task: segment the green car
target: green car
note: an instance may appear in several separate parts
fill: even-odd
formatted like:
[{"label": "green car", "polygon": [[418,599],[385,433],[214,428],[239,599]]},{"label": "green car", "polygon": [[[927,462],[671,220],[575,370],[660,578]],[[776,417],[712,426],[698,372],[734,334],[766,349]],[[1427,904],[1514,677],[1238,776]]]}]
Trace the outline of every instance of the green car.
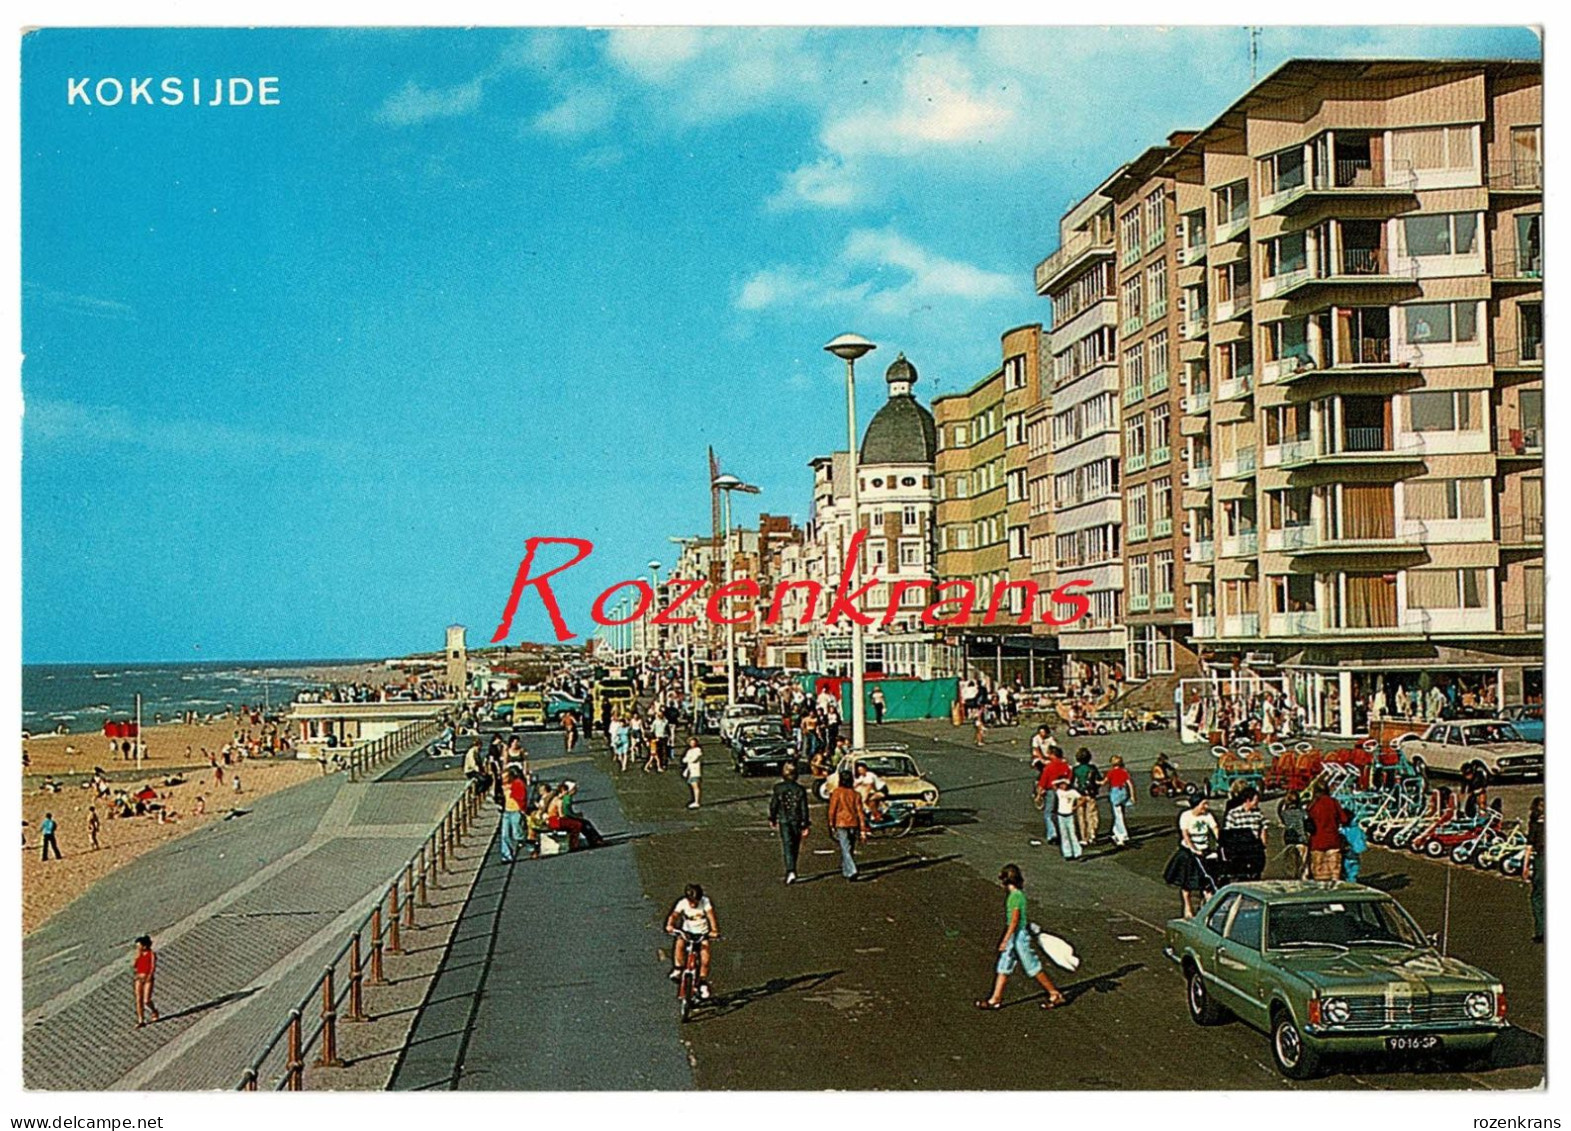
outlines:
[{"label": "green car", "polygon": [[1269,1034],[1275,1064],[1284,1076],[1298,1080],[1316,1075],[1324,1056],[1347,1053],[1483,1054],[1507,1024],[1504,989],[1490,973],[1439,953],[1401,905],[1384,892],[1345,882],[1267,881],[1229,884],[1212,896],[1192,919],[1169,920],[1164,951],[1184,972],[1190,1016],[1198,1025],[1214,1025],[1232,1015]]}]

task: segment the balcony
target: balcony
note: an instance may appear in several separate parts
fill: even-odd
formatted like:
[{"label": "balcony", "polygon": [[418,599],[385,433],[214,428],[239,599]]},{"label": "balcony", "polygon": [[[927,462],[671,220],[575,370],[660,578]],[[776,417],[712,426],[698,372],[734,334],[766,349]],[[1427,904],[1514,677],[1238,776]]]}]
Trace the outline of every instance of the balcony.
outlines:
[{"label": "balcony", "polygon": [[1314,276],[1313,269],[1306,264],[1297,268],[1262,277],[1258,285],[1259,296],[1263,300],[1276,298],[1294,289]]},{"label": "balcony", "polygon": [[1134,453],[1125,456],[1125,470],[1129,472],[1135,472],[1143,470],[1147,465],[1147,455],[1144,453]]},{"label": "balcony", "polygon": [[1154,394],[1165,391],[1169,388],[1169,373],[1166,369],[1162,371],[1151,374],[1149,384],[1149,390],[1151,394]]},{"label": "balcony", "polygon": [[1291,552],[1320,545],[1320,536],[1316,527],[1306,524],[1267,530],[1265,536],[1265,547],[1267,551],[1280,552]]},{"label": "balcony", "polygon": [[1233,536],[1223,537],[1219,556],[1225,558],[1252,557],[1258,553],[1258,534],[1254,530]]},{"label": "balcony", "polygon": [[1184,474],[1183,485],[1193,489],[1206,489],[1212,486],[1213,480],[1213,466],[1209,464],[1191,466]]},{"label": "balcony", "polygon": [[1495,446],[1496,456],[1502,459],[1518,459],[1539,460],[1543,459],[1543,430],[1541,425],[1521,428],[1503,430],[1497,434]]},{"label": "balcony", "polygon": [[1174,606],[1174,594],[1170,591],[1156,593],[1153,598],[1153,606],[1156,611],[1171,611]]},{"label": "balcony", "polygon": [[1314,555],[1396,553],[1411,553],[1430,540],[1424,532],[1424,524],[1417,519],[1396,523],[1393,533],[1362,537],[1317,533],[1314,540],[1298,548],[1297,553]]},{"label": "balcony", "polygon": [[1257,466],[1256,454],[1253,448],[1239,450],[1234,456],[1221,459],[1218,463],[1217,473],[1220,478],[1227,479],[1246,477],[1254,474]]},{"label": "balcony", "polygon": [[1512,193],[1541,194],[1543,187],[1543,170],[1542,161],[1538,159],[1516,159],[1490,163],[1487,173],[1487,182],[1489,190],[1496,193]]},{"label": "balcony", "polygon": [[1252,371],[1245,371],[1233,376],[1220,379],[1216,384],[1215,399],[1219,402],[1241,399],[1252,394],[1254,388],[1252,376]]},{"label": "balcony", "polygon": [[1150,456],[1150,466],[1157,467],[1171,462],[1171,451],[1170,446],[1165,445],[1152,448]]},{"label": "balcony", "polygon": [[1500,527],[1500,545],[1505,546],[1541,546],[1544,541],[1544,518],[1540,516],[1530,516],[1516,523],[1502,523]]},{"label": "balcony", "polygon": [[1154,538],[1160,538],[1169,537],[1172,533],[1172,518],[1162,518],[1153,521],[1151,529],[1151,536]]},{"label": "balcony", "polygon": [[1150,598],[1149,594],[1141,594],[1131,593],[1128,598],[1128,610],[1133,613],[1150,611]]},{"label": "balcony", "polygon": [[1127,527],[1127,541],[1134,542],[1145,541],[1148,536],[1148,529],[1146,524],[1132,524]]},{"label": "balcony", "polygon": [[1267,619],[1267,636],[1272,637],[1295,637],[1321,634],[1325,631],[1323,618],[1319,610],[1304,610],[1282,613],[1273,613]]},{"label": "balcony", "polygon": [[[1387,250],[1383,247],[1358,248],[1344,248],[1330,265],[1330,272],[1323,272],[1316,267],[1308,265],[1261,280],[1260,298],[1286,298],[1294,293],[1312,286],[1365,284],[1387,286],[1414,282],[1414,274],[1401,275],[1393,274]],[[1411,271],[1416,272],[1416,262]]]},{"label": "balcony", "polygon": [[1217,634],[1217,617],[1210,615],[1198,615],[1192,618],[1191,632],[1192,638],[1215,638]]},{"label": "balcony", "polygon": [[1181,408],[1184,413],[1192,415],[1199,415],[1209,411],[1211,404],[1211,390],[1208,388],[1185,395],[1181,401]]},{"label": "balcony", "polygon": [[1185,319],[1180,326],[1180,335],[1183,340],[1195,340],[1206,335],[1208,331],[1208,319],[1206,310],[1201,310],[1192,316]]},{"label": "balcony", "polygon": [[1495,246],[1492,264],[1492,276],[1497,283],[1511,283],[1533,285],[1541,283],[1543,279],[1543,253],[1541,247],[1523,248],[1507,244]]},{"label": "balcony", "polygon": [[1238,238],[1247,232],[1249,227],[1249,216],[1246,200],[1240,207],[1236,207],[1226,220],[1217,226],[1212,241],[1213,245],[1225,244]]},{"label": "balcony", "polygon": [[1416,194],[1417,179],[1412,169],[1404,164],[1391,164],[1364,155],[1333,160],[1326,169],[1305,170],[1306,181],[1260,198],[1259,215],[1287,214],[1298,210],[1300,206],[1315,198],[1366,196],[1371,197],[1409,197]]},{"label": "balcony", "polygon": [[1130,384],[1125,387],[1122,394],[1122,403],[1126,405],[1131,405],[1143,399],[1146,395],[1144,385],[1142,384]]},{"label": "balcony", "polygon": [[1168,309],[1168,302],[1164,299],[1159,299],[1152,302],[1146,312],[1145,319],[1146,325],[1157,321],[1166,316]]},{"label": "balcony", "polygon": [[1036,291],[1039,295],[1045,296],[1071,272],[1099,258],[1112,256],[1114,252],[1114,241],[1111,233],[1098,233],[1092,230],[1085,230],[1074,234],[1054,253],[1038,264],[1035,270]]},{"label": "balcony", "polygon": [[1199,564],[1210,563],[1214,558],[1214,543],[1211,539],[1193,541],[1188,545],[1185,559],[1192,563]]},{"label": "balcony", "polygon": [[1248,312],[1252,306],[1252,294],[1247,290],[1240,290],[1232,299],[1215,302],[1214,318],[1217,323],[1227,322]]},{"label": "balcony", "polygon": [[1233,637],[1250,638],[1257,637],[1259,632],[1259,615],[1255,613],[1221,617],[1220,630],[1220,637]]},{"label": "balcony", "polygon": [[1298,465],[1314,457],[1314,440],[1307,435],[1275,444],[1268,444],[1263,448],[1262,455],[1263,466],[1270,467]]},{"label": "balcony", "polygon": [[1509,346],[1496,346],[1493,364],[1497,370],[1541,370],[1543,365],[1543,343],[1540,337],[1523,339],[1520,343]]},{"label": "balcony", "polygon": [[1205,230],[1201,229],[1198,233],[1199,243],[1191,242],[1182,247],[1179,253],[1179,264],[1184,267],[1199,265],[1206,260],[1208,249]]}]

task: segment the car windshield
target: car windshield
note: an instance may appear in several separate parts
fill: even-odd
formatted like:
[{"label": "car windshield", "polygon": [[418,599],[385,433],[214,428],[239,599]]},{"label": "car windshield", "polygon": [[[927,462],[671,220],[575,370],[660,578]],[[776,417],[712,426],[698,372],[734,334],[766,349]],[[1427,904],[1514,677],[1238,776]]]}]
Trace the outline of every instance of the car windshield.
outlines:
[{"label": "car windshield", "polygon": [[1510,723],[1486,723],[1465,728],[1466,745],[1476,745],[1522,741],[1519,733]]},{"label": "car windshield", "polygon": [[1393,900],[1357,900],[1278,904],[1270,907],[1267,945],[1272,949],[1321,944],[1345,947],[1362,944],[1404,945],[1411,947],[1427,946],[1425,938],[1405,912]]},{"label": "car windshield", "polygon": [[909,777],[919,776],[914,762],[910,758],[901,756],[870,756],[860,759],[873,774],[880,776]]},{"label": "car windshield", "polygon": [[740,733],[744,738],[753,739],[768,737],[782,737],[784,732],[781,722],[771,720],[769,721],[749,723],[739,728]]},{"label": "car windshield", "polygon": [[739,705],[729,708],[727,713],[734,718],[738,718],[750,716],[754,716],[762,714],[762,708],[751,705]]}]

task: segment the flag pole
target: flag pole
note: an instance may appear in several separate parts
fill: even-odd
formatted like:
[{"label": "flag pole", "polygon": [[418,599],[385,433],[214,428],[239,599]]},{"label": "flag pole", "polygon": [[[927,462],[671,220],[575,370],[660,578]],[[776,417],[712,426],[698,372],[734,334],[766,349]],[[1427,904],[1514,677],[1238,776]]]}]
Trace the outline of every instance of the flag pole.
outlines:
[{"label": "flag pole", "polygon": [[140,692],[135,695],[136,728],[135,745],[137,772],[141,773],[142,765],[142,698]]}]

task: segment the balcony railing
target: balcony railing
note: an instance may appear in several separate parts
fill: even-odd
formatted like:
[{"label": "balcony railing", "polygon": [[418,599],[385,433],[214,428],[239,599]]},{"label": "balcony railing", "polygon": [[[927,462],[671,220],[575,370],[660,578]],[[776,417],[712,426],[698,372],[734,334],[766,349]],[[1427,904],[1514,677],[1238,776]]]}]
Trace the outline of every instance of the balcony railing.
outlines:
[{"label": "balcony railing", "polygon": [[1153,607],[1158,611],[1170,611],[1174,606],[1174,594],[1170,591],[1154,593],[1153,602]]},{"label": "balcony railing", "polygon": [[1341,274],[1351,276],[1366,275],[1383,276],[1387,274],[1389,266],[1386,249],[1382,247],[1365,248],[1343,247],[1341,257]]},{"label": "balcony railing", "polygon": [[1128,607],[1130,612],[1144,612],[1149,610],[1150,606],[1150,598],[1149,594],[1130,593],[1128,600]]},{"label": "balcony railing", "polygon": [[1221,617],[1220,635],[1224,637],[1251,637],[1258,636],[1259,628],[1259,616],[1255,613]]},{"label": "balcony railing", "polygon": [[1515,546],[1522,545],[1541,544],[1544,539],[1544,518],[1540,516],[1530,516],[1519,522],[1511,523],[1502,523],[1500,529],[1500,540],[1502,544]]},{"label": "balcony railing", "polygon": [[1218,402],[1237,399],[1250,395],[1253,389],[1252,373],[1246,372],[1222,379],[1217,382],[1215,395]]},{"label": "balcony railing", "polygon": [[1393,356],[1392,341],[1389,337],[1357,337],[1348,342],[1348,357],[1345,364],[1362,365],[1390,365]]},{"label": "balcony railing", "polygon": [[1038,293],[1043,293],[1071,266],[1080,259],[1095,254],[1111,254],[1115,246],[1111,233],[1097,233],[1093,229],[1075,233],[1054,253],[1045,259],[1036,267],[1035,278]]},{"label": "balcony railing", "polygon": [[1213,481],[1213,468],[1211,464],[1193,465],[1186,473],[1187,477],[1186,486],[1195,489],[1202,489],[1209,488]]},{"label": "balcony railing", "polygon": [[1511,245],[1497,245],[1494,249],[1492,271],[1495,278],[1505,280],[1543,280],[1543,248],[1522,248]]},{"label": "balcony railing", "polygon": [[1124,319],[1121,325],[1121,332],[1126,335],[1138,332],[1144,324],[1143,316],[1138,313],[1133,313]]},{"label": "balcony railing", "polygon": [[1128,528],[1127,535],[1127,540],[1132,542],[1145,541],[1148,536],[1148,530],[1147,525],[1131,523]]},{"label": "balcony railing", "polygon": [[1195,415],[1203,413],[1209,410],[1211,403],[1211,390],[1208,388],[1187,394],[1181,401],[1182,410],[1187,414]]},{"label": "balcony railing", "polygon": [[1229,558],[1254,556],[1258,551],[1258,532],[1251,531],[1223,538],[1221,548],[1221,556]]},{"label": "balcony railing", "polygon": [[1383,427],[1361,427],[1351,426],[1344,429],[1344,442],[1341,450],[1350,453],[1365,453],[1391,450],[1387,433]]},{"label": "balcony railing", "polygon": [[1144,242],[1144,248],[1148,252],[1160,246],[1166,238],[1166,229],[1164,225],[1153,230],[1146,234]]},{"label": "balcony railing", "polygon": [[1187,548],[1187,557],[1190,562],[1200,564],[1211,562],[1214,558],[1214,542],[1209,539],[1192,541]]},{"label": "balcony railing", "polygon": [[1543,454],[1543,428],[1539,426],[1501,430],[1496,440],[1496,451],[1498,455],[1508,457],[1541,458]]},{"label": "balcony railing", "polygon": [[1252,474],[1256,471],[1256,454],[1253,448],[1245,448],[1237,452],[1234,456],[1225,458],[1219,461],[1218,474],[1221,478],[1229,479]]},{"label": "balcony railing", "polygon": [[1157,299],[1150,304],[1146,312],[1145,319],[1147,324],[1154,322],[1165,316],[1168,310],[1168,302],[1164,299]]},{"label": "balcony railing", "polygon": [[1282,613],[1274,613],[1269,616],[1267,623],[1267,635],[1271,637],[1290,637],[1319,634],[1324,631],[1323,617],[1318,610],[1301,610]]},{"label": "balcony railing", "polygon": [[1314,455],[1314,445],[1312,437],[1304,437],[1287,440],[1277,444],[1267,444],[1262,451],[1264,467],[1284,466],[1302,462]]},{"label": "balcony railing", "polygon": [[1208,251],[1205,229],[1201,229],[1198,233],[1199,243],[1187,243],[1180,251],[1179,259],[1181,266],[1194,266],[1205,261]]},{"label": "balcony railing", "polygon": [[1525,192],[1541,192],[1543,187],[1543,168],[1541,159],[1513,159],[1490,163],[1488,171],[1488,186],[1490,190],[1500,192],[1520,191]]},{"label": "balcony railing", "polygon": [[1495,349],[1494,364],[1497,368],[1540,368],[1543,363],[1543,341],[1539,338],[1528,338],[1514,345],[1499,346]]},{"label": "balcony railing", "polygon": [[1205,335],[1208,330],[1208,322],[1207,311],[1201,310],[1187,317],[1180,327],[1180,335],[1185,340],[1193,340]]},{"label": "balcony railing", "polygon": [[1147,464],[1147,455],[1144,453],[1132,453],[1125,456],[1125,464],[1126,470],[1133,472],[1143,470]]},{"label": "balcony railing", "polygon": [[1170,446],[1164,445],[1151,448],[1150,463],[1152,467],[1163,465],[1171,461],[1171,451]]},{"label": "balcony railing", "polygon": [[1122,401],[1125,405],[1129,405],[1138,402],[1146,396],[1144,384],[1130,384],[1125,386],[1122,396]]},{"label": "balcony railing", "polygon": [[1217,634],[1217,618],[1212,615],[1198,615],[1192,618],[1191,629],[1192,638],[1215,638]]},{"label": "balcony railing", "polygon": [[1545,623],[1543,606],[1539,604],[1538,608],[1524,608],[1502,609],[1500,613],[1500,630],[1506,633],[1523,634],[1544,632]]},{"label": "balcony railing", "polygon": [[1266,530],[1265,547],[1268,551],[1292,551],[1319,545],[1321,540],[1318,530],[1313,526],[1306,524]]},{"label": "balcony railing", "polygon": [[1261,277],[1259,284],[1260,296],[1264,299],[1270,299],[1303,283],[1314,277],[1314,269],[1307,265]]},{"label": "balcony railing", "polygon": [[1170,378],[1169,371],[1164,370],[1150,375],[1149,382],[1149,390],[1153,394],[1167,390],[1169,387],[1169,382]]},{"label": "balcony railing", "polygon": [[1171,536],[1173,523],[1171,518],[1155,519],[1151,527],[1151,533],[1153,538],[1159,538]]}]

